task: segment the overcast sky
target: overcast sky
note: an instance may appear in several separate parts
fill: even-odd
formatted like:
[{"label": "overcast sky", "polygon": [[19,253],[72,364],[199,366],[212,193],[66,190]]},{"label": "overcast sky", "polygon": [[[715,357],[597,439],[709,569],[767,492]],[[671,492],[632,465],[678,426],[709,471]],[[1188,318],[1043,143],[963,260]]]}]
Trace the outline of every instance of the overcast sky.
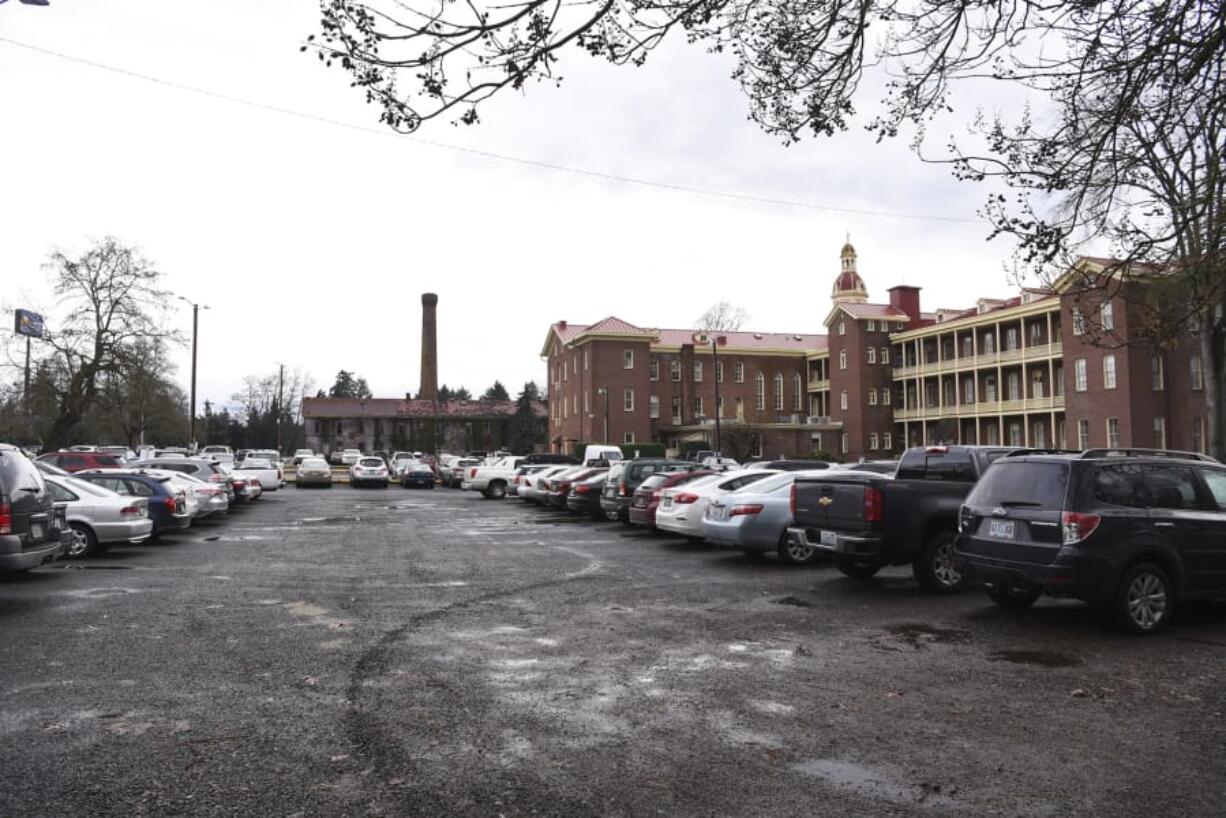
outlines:
[{"label": "overcast sky", "polygon": [[[566,55],[562,88],[542,85],[488,103],[475,129],[431,122],[417,139],[380,133],[376,113],[338,70],[328,70],[297,48],[316,27],[316,0],[223,0],[191,5],[155,0],[110,3],[52,0],[50,7],[0,4],[0,36],[161,79],[359,126],[336,126],[194,93],[0,43],[0,103],[4,165],[0,203],[0,279],[5,300],[47,304],[45,258],[56,247],[71,253],[108,234],[140,247],[164,272],[170,290],[210,306],[200,321],[199,402],[227,403],[245,375],[275,372],[277,362],[307,370],[324,389],[342,367],[365,376],[376,396],[398,397],[419,387],[420,292],[439,293],[440,381],[480,392],[497,377],[514,393],[527,379],[546,380],[539,352],[551,321],[592,322],[612,313],[641,326],[684,327],[720,298],[748,309],[750,330],[822,332],[840,247],[849,232],[873,301],[898,282],[922,286],[924,308],[969,306],[979,295],[999,297],[1014,292],[1004,269],[1008,241],[987,242],[985,224],[838,213],[838,208],[973,219],[987,190],[953,180],[945,168],[919,163],[902,141],[878,146],[861,130],[786,148],[751,123],[727,61],[678,41],[640,68],[614,68],[576,51]],[[616,175],[822,206],[828,209],[764,205],[601,179],[460,152],[424,140]],[[191,310],[176,302],[167,306],[170,319],[189,332]],[[180,381],[187,384],[189,348],[177,353]]]}]

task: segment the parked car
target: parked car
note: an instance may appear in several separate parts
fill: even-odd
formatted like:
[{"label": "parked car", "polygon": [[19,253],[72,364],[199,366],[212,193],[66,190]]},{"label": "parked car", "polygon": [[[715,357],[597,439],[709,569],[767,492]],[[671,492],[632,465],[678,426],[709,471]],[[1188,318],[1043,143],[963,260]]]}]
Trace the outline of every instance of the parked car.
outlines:
[{"label": "parked car", "polygon": [[124,462],[130,461],[136,459],[137,455],[131,448],[123,445],[106,445],[98,448],[99,452],[113,455]]},{"label": "parked car", "polygon": [[657,472],[691,471],[699,468],[696,463],[683,460],[675,460],[655,458],[640,458],[611,464],[602,493],[601,505],[608,518],[629,522],[629,510],[636,488],[650,475]]},{"label": "parked car", "polygon": [[235,491],[229,475],[232,465],[203,458],[185,457],[166,457],[164,458],[142,458],[127,464],[128,469],[149,468],[180,472],[221,487],[226,494],[227,504],[235,503]]},{"label": "parked car", "polygon": [[526,484],[530,476],[550,467],[546,464],[526,465],[522,463],[516,470],[513,478],[507,488],[507,496],[518,496],[520,488]]},{"label": "parked car", "polygon": [[589,466],[579,466],[559,474],[548,480],[548,488],[544,496],[544,505],[564,510],[566,506],[567,499],[573,486],[597,474],[602,475],[607,470],[603,467]]},{"label": "parked car", "polygon": [[357,463],[362,457],[360,450],[356,449],[344,449],[341,453],[340,460],[340,464],[343,465],[351,466]]},{"label": "parked car", "polygon": [[314,485],[322,485],[331,489],[333,483],[330,465],[323,458],[313,457],[305,459],[299,464],[295,478],[295,485],[299,488]]},{"label": "parked car", "polygon": [[804,475],[823,472],[785,472],[772,475],[710,500],[703,521],[703,537],[712,544],[738,549],[757,557],[773,550],[782,562],[792,565],[809,564],[817,559],[818,551],[792,542],[788,534],[788,529],[792,522],[791,491],[795,481]]},{"label": "parked car", "polygon": [[876,460],[872,461],[863,461],[854,463],[836,464],[830,466],[831,469],[839,471],[868,472],[893,476],[897,470],[899,461],[895,460]]},{"label": "parked car", "polygon": [[655,515],[655,524],[657,528],[681,535],[693,540],[701,540],[704,535],[703,521],[710,501],[740,489],[762,479],[780,473],[772,469],[757,468],[742,470],[731,474],[725,473],[710,474],[678,486],[663,489]]},{"label": "parked car", "polygon": [[122,468],[125,464],[119,457],[113,454],[90,451],[69,451],[52,452],[40,455],[38,460],[54,465],[70,473],[74,473],[89,469]]},{"label": "parked car", "polygon": [[526,502],[538,505],[544,503],[548,488],[548,481],[554,476],[580,468],[573,465],[557,465],[547,467],[538,472],[527,476],[517,492],[518,496]]},{"label": "parked car", "polygon": [[609,465],[616,461],[626,459],[620,447],[611,445],[592,444],[585,446],[582,460],[584,464],[593,465]]},{"label": "parked car", "polygon": [[533,453],[523,457],[520,465],[579,465],[579,459],[572,455],[545,453]]},{"label": "parked car", "polygon": [[190,499],[193,495],[199,505],[194,512],[194,520],[201,520],[215,515],[227,513],[229,509],[229,500],[226,490],[221,485],[203,480],[195,476],[173,471],[156,472],[171,476],[171,483],[183,489]]},{"label": "parked car", "polygon": [[720,457],[709,457],[700,461],[701,468],[712,471],[725,472],[741,469],[740,463],[732,458]]},{"label": "parked car", "polygon": [[398,479],[401,475],[404,468],[409,464],[418,461],[411,452],[403,451],[397,451],[392,453],[387,462],[391,473],[394,479]]},{"label": "parked car", "polygon": [[309,458],[315,458],[316,456],[313,450],[309,449],[296,449],[291,460],[295,466],[299,466],[305,460]]},{"label": "parked car", "polygon": [[1156,450],[1090,450],[1078,455],[1023,454],[998,459],[966,499],[960,513],[957,555],[960,569],[984,583],[989,598],[1006,607],[1027,607],[1045,593],[1106,605],[1122,627],[1139,634],[1156,633],[1170,622],[1178,604],[1186,600],[1220,597],[1226,593],[1226,467],[1204,455]]},{"label": "parked car", "polygon": [[399,481],[402,488],[425,488],[434,489],[436,482],[435,472],[429,465],[418,461],[405,461],[406,463],[400,474]]},{"label": "parked car", "polygon": [[442,474],[443,484],[449,487],[457,488],[462,485],[464,476],[471,467],[481,465],[483,461],[477,458],[470,458],[467,457],[454,460]]},{"label": "parked car", "polygon": [[263,491],[269,492],[278,490],[283,483],[283,472],[279,464],[253,452],[246,457],[243,462],[233,467],[236,473],[249,479],[253,477],[258,480]]},{"label": "parked car", "polygon": [[249,449],[240,449],[236,451],[235,455],[234,464],[241,463],[244,458],[253,450]]},{"label": "parked car", "polygon": [[168,477],[156,477],[152,475],[126,471],[120,472],[92,471],[79,473],[78,478],[101,486],[126,497],[146,499],[149,516],[153,522],[151,537],[156,539],[163,534],[188,529],[192,522],[192,514],[188,511],[186,493],[172,486]]},{"label": "parked car", "polygon": [[487,499],[503,499],[506,495],[508,486],[512,480],[522,458],[518,456],[508,456],[500,458],[491,464],[470,467],[462,488],[469,489],[482,493]]},{"label": "parked car", "polygon": [[229,446],[219,445],[209,445],[202,448],[199,453],[202,457],[213,460],[217,462],[230,463],[235,463],[235,456],[232,450]]},{"label": "parked car", "polygon": [[882,566],[910,564],[920,586],[929,592],[948,593],[961,589],[964,580],[956,565],[954,548],[960,505],[992,463],[1015,449],[1005,447],[948,445],[911,448],[904,452],[894,477],[865,471],[829,470],[796,480],[794,523],[788,533],[799,547],[816,549],[832,556],[838,569],[849,577],[873,576]]},{"label": "parked car", "polygon": [[120,495],[98,484],[72,477],[44,477],[53,500],[66,505],[66,519],[71,532],[71,540],[64,555],[69,558],[86,558],[102,552],[115,543],[138,543],[150,538],[153,528],[153,520],[148,516],[148,499]]},{"label": "parked car", "polygon": [[572,483],[571,489],[566,498],[565,506],[568,511],[575,514],[592,517],[601,520],[605,520],[605,515],[600,505],[600,499],[605,479],[606,470],[600,470],[586,478]]},{"label": "parked car", "polygon": [[742,464],[743,469],[769,469],[777,471],[812,471],[838,467],[839,464],[833,464],[826,461],[798,458],[794,459],[765,460],[761,459],[750,460]]},{"label": "parked car", "polygon": [[389,480],[389,472],[386,464],[381,458],[373,457],[362,457],[350,467],[349,472],[350,485],[355,488],[370,484],[377,485],[382,488],[387,488]]},{"label": "parked car", "polygon": [[703,470],[688,470],[686,471],[658,472],[651,475],[641,482],[634,493],[628,514],[630,524],[655,530],[655,515],[664,489],[678,486],[700,477],[712,474],[714,472]]},{"label": "parked car", "polygon": [[278,450],[272,449],[257,449],[249,452],[248,457],[252,456],[266,459],[279,466],[282,462],[282,455]]},{"label": "parked car", "polygon": [[66,507],[55,502],[42,473],[20,449],[8,444],[0,444],[0,571],[7,572],[25,571],[55,559],[69,548],[72,537],[66,518]]}]

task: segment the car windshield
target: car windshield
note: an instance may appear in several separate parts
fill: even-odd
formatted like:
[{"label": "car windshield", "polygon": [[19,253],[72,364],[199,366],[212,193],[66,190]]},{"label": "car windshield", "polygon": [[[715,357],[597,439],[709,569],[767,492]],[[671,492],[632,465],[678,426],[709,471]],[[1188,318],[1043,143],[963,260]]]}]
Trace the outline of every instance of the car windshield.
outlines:
[{"label": "car windshield", "polygon": [[1069,473],[1069,464],[1061,462],[1023,461],[1004,458],[992,464],[967,498],[967,504],[979,507],[992,507],[1026,506],[1059,509],[1063,508]]},{"label": "car windshield", "polygon": [[271,464],[269,460],[265,458],[260,458],[248,456],[239,468],[244,470],[263,469],[267,469],[271,468]]},{"label": "car windshield", "polygon": [[362,458],[360,461],[360,465],[364,467],[377,467],[385,465],[382,460],[378,458]]}]

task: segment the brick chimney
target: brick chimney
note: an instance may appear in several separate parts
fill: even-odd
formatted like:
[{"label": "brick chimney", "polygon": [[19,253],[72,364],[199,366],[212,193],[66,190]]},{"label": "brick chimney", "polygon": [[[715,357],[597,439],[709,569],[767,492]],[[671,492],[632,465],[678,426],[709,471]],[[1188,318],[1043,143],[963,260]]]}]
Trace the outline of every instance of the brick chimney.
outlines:
[{"label": "brick chimney", "polygon": [[904,313],[910,318],[910,322],[914,324],[920,321],[920,287],[904,285],[897,285],[889,289],[890,305]]},{"label": "brick chimney", "polygon": [[438,296],[433,293],[424,293],[421,298],[423,311],[422,326],[421,361],[421,381],[419,399],[436,400],[438,393],[437,332],[436,311]]}]

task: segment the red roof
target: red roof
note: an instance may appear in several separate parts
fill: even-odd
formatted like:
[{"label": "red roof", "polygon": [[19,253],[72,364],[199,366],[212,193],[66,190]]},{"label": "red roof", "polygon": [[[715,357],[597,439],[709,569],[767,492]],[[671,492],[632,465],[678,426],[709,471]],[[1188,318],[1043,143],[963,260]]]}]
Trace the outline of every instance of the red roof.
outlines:
[{"label": "red roof", "polygon": [[866,287],[862,278],[854,271],[843,271],[836,279],[835,288],[835,292],[864,291]]},{"label": "red roof", "polygon": [[852,317],[857,319],[866,318],[884,318],[905,321],[909,320],[909,316],[894,306],[887,304],[878,304],[843,302],[834,306],[845,311]]},{"label": "red roof", "polygon": [[[671,329],[641,328],[615,317],[610,316],[592,325],[574,324],[567,322],[556,322],[551,329],[561,344],[569,344],[584,335],[606,333],[624,335],[640,335],[651,342],[652,347],[676,347],[694,343],[694,335],[702,330],[695,329]],[[801,352],[821,351],[827,349],[827,339],[824,334],[804,333],[775,333],[744,331],[707,332],[709,336],[726,336],[727,342],[720,350],[783,350]]]},{"label": "red roof", "polygon": [[[302,402],[303,418],[368,417],[395,418],[448,417],[457,418],[490,419],[509,417],[516,412],[516,401],[462,400],[450,400],[437,403],[427,400],[374,398],[370,399],[326,398],[305,397]],[[534,408],[534,414],[538,417],[547,417],[548,411],[544,403],[538,401]]]}]

